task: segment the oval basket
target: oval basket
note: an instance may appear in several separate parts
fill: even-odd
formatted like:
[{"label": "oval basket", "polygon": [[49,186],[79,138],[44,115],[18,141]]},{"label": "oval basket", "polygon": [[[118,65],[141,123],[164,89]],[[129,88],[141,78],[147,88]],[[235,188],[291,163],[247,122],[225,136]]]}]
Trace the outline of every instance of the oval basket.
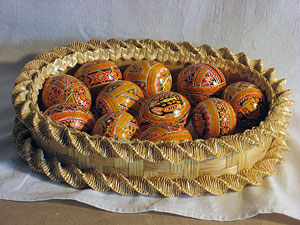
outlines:
[{"label": "oval basket", "polygon": [[[15,82],[12,99],[16,114],[13,136],[20,156],[28,163],[32,170],[43,173],[56,182],[65,182],[75,188],[82,188],[89,187],[98,191],[114,191],[121,194],[130,194],[135,192],[145,195],[161,194],[165,196],[177,196],[181,194],[197,196],[205,192],[209,192],[216,195],[225,194],[229,188],[235,191],[243,189],[246,184],[260,185],[264,176],[274,174],[276,164],[284,160],[283,153],[289,149],[286,143],[288,136],[285,130],[288,126],[287,119],[292,116],[289,109],[293,103],[289,98],[292,91],[285,88],[285,79],[280,80],[276,78],[274,69],[267,69],[263,67],[261,59],[250,61],[244,53],[234,54],[227,48],[215,50],[207,45],[195,46],[188,42],[176,43],[169,41],[139,40],[131,39],[124,41],[112,39],[105,42],[100,40],[91,40],[86,43],[72,43],[65,47],[54,48],[51,52],[42,54],[26,64]],[[174,142],[159,142],[141,141],[137,139],[130,141],[118,141],[110,138],[99,136],[92,136],[86,133],[67,128],[52,121],[43,114],[40,102],[40,92],[46,79],[52,76],[62,73],[72,74],[79,65],[91,61],[100,59],[112,60],[123,70],[134,61],[143,59],[154,60],[165,64],[170,70],[175,79],[179,71],[190,64],[205,63],[218,67],[224,74],[228,83],[240,80],[246,80],[258,86],[264,93],[268,102],[269,111],[265,119],[256,127],[231,135],[205,140],[195,137],[194,141]]]}]

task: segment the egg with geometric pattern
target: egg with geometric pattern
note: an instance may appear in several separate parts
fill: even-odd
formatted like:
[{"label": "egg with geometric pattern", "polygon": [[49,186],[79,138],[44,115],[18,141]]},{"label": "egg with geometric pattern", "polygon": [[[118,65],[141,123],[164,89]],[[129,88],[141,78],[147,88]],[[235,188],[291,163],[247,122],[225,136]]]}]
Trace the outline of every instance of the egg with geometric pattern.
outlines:
[{"label": "egg with geometric pattern", "polygon": [[226,101],[222,99],[216,98],[210,98],[204,100],[197,104],[192,114],[192,123],[195,129],[201,138],[205,139],[217,137],[225,135],[232,134],[236,126],[236,116],[235,112],[230,104]]},{"label": "egg with geometric pattern", "polygon": [[125,111],[133,115],[134,115],[139,111],[144,100],[144,96],[142,91],[138,85],[130,81],[123,80],[119,80],[111,83],[106,86],[102,90],[98,95],[95,102],[95,111],[98,116],[101,116],[107,113],[117,111]]},{"label": "egg with geometric pattern", "polygon": [[91,106],[92,102],[92,98],[89,89],[85,85],[85,84],[76,78],[72,76],[68,75],[60,75],[54,76],[49,78],[45,83],[43,87],[42,94],[42,99],[43,105],[47,108],[53,105],[61,103],[74,103],[80,105],[86,109],[89,110]]},{"label": "egg with geometric pattern", "polygon": [[249,128],[253,126],[257,126],[265,118],[267,111],[267,107],[265,98],[263,94],[259,88],[255,85],[251,83],[243,81],[238,81],[227,86],[223,93],[223,99],[229,102],[232,106],[237,115],[238,125],[242,127]]},{"label": "egg with geometric pattern", "polygon": [[131,65],[124,71],[123,76],[125,80],[129,80],[136,83],[142,90],[144,94],[145,98],[150,98],[159,93],[164,92],[170,91],[172,86],[172,77],[169,70],[162,64],[154,61],[144,60],[136,62]]},{"label": "egg with geometric pattern", "polygon": [[74,103],[60,103],[62,104],[57,104],[50,107],[45,110],[44,113],[46,115],[53,121],[66,126],[70,128],[74,128],[78,130],[87,132],[92,130],[93,127],[95,123],[94,117],[92,113],[81,106]]},{"label": "egg with geometric pattern", "polygon": [[189,101],[192,105],[196,105],[199,102],[210,97],[215,94],[221,91],[225,88],[226,84],[225,76],[223,74],[218,68],[211,65],[205,64],[193,64],[183,69],[179,74],[177,80],[177,86],[178,92],[184,95]]},{"label": "egg with geometric pattern", "polygon": [[133,116],[126,112],[122,111],[123,112],[114,112],[108,113],[99,118],[96,123],[93,129],[92,134],[93,135],[100,135],[113,138],[117,140],[123,139],[128,140],[129,140],[137,134],[139,130],[136,120]]},{"label": "egg with geometric pattern", "polygon": [[193,139],[190,133],[186,128],[181,126],[175,125],[158,124],[152,126],[148,128],[144,131],[138,136],[138,139],[142,140],[146,140],[154,142],[161,141],[169,142],[170,141],[179,141],[177,142],[186,141],[192,141]]},{"label": "egg with geometric pattern", "polygon": [[148,127],[157,124],[170,124],[168,125],[176,124],[182,126],[186,124],[187,120],[190,110],[190,104],[186,98],[182,95],[176,92],[164,92],[156,95],[144,103],[140,112],[138,116],[138,123],[141,130],[145,130]]},{"label": "egg with geometric pattern", "polygon": [[79,69],[75,72],[74,77],[78,78],[80,80],[88,87],[90,91],[93,95],[97,95],[108,83],[118,80],[122,79],[122,75],[120,70],[119,68],[114,62],[105,60],[97,60],[90,62],[86,63],[79,67]]}]

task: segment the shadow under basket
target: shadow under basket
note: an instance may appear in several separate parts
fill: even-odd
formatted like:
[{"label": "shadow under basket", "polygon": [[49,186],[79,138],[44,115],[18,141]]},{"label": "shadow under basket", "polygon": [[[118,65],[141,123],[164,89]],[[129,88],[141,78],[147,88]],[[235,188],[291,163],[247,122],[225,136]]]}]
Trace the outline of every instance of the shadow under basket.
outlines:
[{"label": "shadow under basket", "polygon": [[[145,195],[177,196],[181,194],[186,194],[190,196],[197,196],[205,192],[217,195],[225,194],[228,189],[238,191],[244,188],[246,184],[261,185],[263,176],[274,174],[276,165],[284,160],[283,153],[289,149],[285,142],[289,136],[285,131],[288,126],[287,119],[293,115],[289,109],[294,103],[288,98],[292,91],[285,88],[285,79],[280,80],[276,78],[274,69],[267,69],[263,67],[261,59],[250,61],[244,53],[234,54],[227,48],[215,50],[207,45],[195,46],[188,42],[176,43],[169,41],[139,40],[131,39],[124,41],[112,39],[105,42],[100,40],[91,40],[86,43],[72,43],[65,47],[56,47],[51,52],[42,54],[26,64],[15,82],[12,99],[16,114],[13,136],[20,157],[26,161],[33,171],[43,173],[55,182],[64,182],[76,188],[91,188],[98,191],[113,191],[126,195],[136,192]],[[135,61],[144,59],[158,61],[167,66],[176,80],[176,76],[180,70],[190,64],[205,63],[218,67],[224,74],[228,83],[240,80],[245,80],[253,83],[260,88],[265,95],[268,103],[268,113],[264,120],[257,126],[235,134],[206,140],[196,138],[192,141],[176,142],[152,142],[135,139],[131,141],[118,141],[110,138],[99,136],[92,136],[86,133],[67,128],[52,121],[44,115],[39,103],[39,94],[46,79],[52,76],[63,73],[71,73],[80,64],[99,59],[114,61],[122,70]]]}]

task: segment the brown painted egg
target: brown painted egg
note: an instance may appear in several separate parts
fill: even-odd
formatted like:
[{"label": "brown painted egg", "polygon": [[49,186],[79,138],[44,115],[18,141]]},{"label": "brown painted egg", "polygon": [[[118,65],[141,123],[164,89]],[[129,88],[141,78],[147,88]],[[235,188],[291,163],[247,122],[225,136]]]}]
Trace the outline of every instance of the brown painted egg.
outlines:
[{"label": "brown painted egg", "polygon": [[139,86],[134,83],[130,81],[120,80],[121,81],[116,81],[107,85],[98,95],[95,102],[95,109],[98,115],[101,116],[107,113],[117,111],[126,111],[134,115],[139,111],[141,106],[144,99],[143,93]]},{"label": "brown painted egg", "polygon": [[193,139],[189,131],[184,127],[173,125],[172,126],[164,124],[157,124],[159,125],[155,125],[148,128],[144,131],[138,136],[138,139],[143,140],[148,140],[153,142],[162,141],[168,142],[171,141],[179,141],[177,142],[184,141],[192,141]]},{"label": "brown painted egg", "polygon": [[133,116],[126,112],[111,112],[113,113],[108,113],[99,118],[96,123],[91,134],[96,135],[96,134],[100,135],[113,138],[117,140],[124,139],[129,140],[136,135],[139,130],[136,120]]},{"label": "brown painted egg", "polygon": [[42,93],[42,100],[45,107],[47,108],[53,105],[61,103],[74,103],[80,105],[88,110],[90,109],[92,101],[91,95],[89,90],[81,81],[74,77],[69,75],[57,75],[59,76],[54,76],[50,78],[45,82]]},{"label": "brown painted egg", "polygon": [[81,106],[73,103],[63,103],[61,104],[57,104],[50,107],[45,110],[44,114],[48,116],[53,121],[57,122],[57,123],[65,125],[70,128],[75,128],[75,129],[88,132],[88,131],[92,130],[93,127],[95,123],[94,117],[92,113]]},{"label": "brown painted egg", "polygon": [[234,131],[236,124],[236,115],[232,107],[229,103],[222,99],[216,98],[209,98],[197,104],[197,105],[193,112],[192,119],[192,123],[194,127],[199,134],[201,138],[206,139],[220,136],[230,134]]},{"label": "brown painted egg", "polygon": [[93,95],[97,95],[109,82],[111,82],[122,79],[122,75],[120,70],[118,66],[114,63],[110,61],[104,60],[97,60],[83,64],[75,73],[74,76],[75,77],[82,81],[89,89]]},{"label": "brown painted egg", "polygon": [[141,111],[138,118],[138,123],[141,129],[144,130],[148,127],[154,124],[177,124],[181,126],[184,126],[187,120],[190,109],[190,105],[188,101],[185,97],[178,93],[174,92],[165,92],[157,95],[153,97],[143,104]]},{"label": "brown painted egg", "polygon": [[187,67],[182,70],[179,74],[177,80],[177,88],[179,92],[186,96],[190,103],[194,105],[203,100],[209,98],[213,94],[217,93],[224,88],[225,88],[226,82],[225,78],[222,72],[217,68],[207,64],[195,64]]},{"label": "brown painted egg", "polygon": [[266,115],[267,109],[265,98],[262,92],[255,85],[248,82],[243,81],[239,81],[227,86],[223,93],[223,98],[231,104],[237,115],[238,125],[248,128],[258,125],[264,119]]},{"label": "brown painted egg", "polygon": [[145,98],[150,98],[154,96],[159,93],[170,91],[172,86],[172,77],[169,70],[162,64],[154,61],[143,60],[134,63],[127,68],[124,73],[123,76],[125,80],[129,80],[139,85],[142,90],[144,94]]}]

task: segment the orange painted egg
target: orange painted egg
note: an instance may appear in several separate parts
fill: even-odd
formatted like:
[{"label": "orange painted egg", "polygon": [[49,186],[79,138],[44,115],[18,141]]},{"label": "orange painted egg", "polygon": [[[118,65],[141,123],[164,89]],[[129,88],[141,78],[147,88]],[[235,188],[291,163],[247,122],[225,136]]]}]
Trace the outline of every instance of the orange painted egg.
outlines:
[{"label": "orange painted egg", "polygon": [[229,103],[222,99],[216,98],[209,98],[197,104],[197,105],[193,112],[192,117],[192,123],[194,127],[199,134],[201,138],[206,139],[220,136],[230,134],[234,131],[236,124],[236,115],[232,107]]},{"label": "orange painted egg", "polygon": [[150,98],[159,93],[170,91],[172,86],[172,77],[169,70],[162,64],[154,61],[143,60],[134,63],[127,68],[124,73],[123,76],[125,80],[129,80],[139,85],[142,90],[144,94],[145,98]]},{"label": "orange painted egg", "polygon": [[265,98],[262,92],[255,85],[248,82],[243,81],[239,81],[227,86],[223,93],[223,98],[231,104],[237,115],[238,125],[248,128],[258,125],[265,117],[267,112],[267,107]]},{"label": "orange painted egg", "polygon": [[126,112],[111,112],[113,113],[108,113],[99,118],[96,123],[91,134],[96,135],[96,134],[100,135],[113,138],[117,140],[124,139],[129,140],[136,135],[139,130],[136,120],[133,116]]},{"label": "orange painted egg", "polygon": [[53,105],[61,103],[74,103],[80,105],[88,110],[90,109],[92,101],[91,95],[89,90],[81,81],[74,77],[69,75],[57,75],[59,76],[54,76],[48,79],[45,83],[43,87],[42,96],[42,101],[45,107],[47,108]]},{"label": "orange painted egg", "polygon": [[97,95],[109,82],[111,82],[122,79],[122,75],[120,70],[118,66],[114,63],[110,61],[104,60],[97,60],[83,64],[75,73],[74,76],[75,77],[82,81],[89,89],[93,95]]},{"label": "orange painted egg", "polygon": [[162,141],[168,142],[171,141],[179,141],[177,142],[184,141],[192,141],[193,139],[189,131],[184,127],[173,125],[172,126],[164,124],[157,124],[159,125],[155,125],[148,128],[144,131],[138,136],[138,139],[143,140],[148,140],[153,142]]},{"label": "orange painted egg", "polygon": [[185,97],[178,93],[174,92],[163,92],[153,97],[143,104],[141,111],[138,118],[138,123],[141,129],[144,130],[148,127],[154,124],[176,124],[184,126],[187,120],[190,109],[190,105],[188,101]]},{"label": "orange painted egg", "polygon": [[183,69],[179,74],[177,80],[177,88],[183,95],[187,97],[190,103],[194,105],[203,100],[209,98],[213,94],[217,93],[224,88],[225,88],[226,82],[225,78],[222,72],[217,68],[207,64],[193,64]]},{"label": "orange painted egg", "polygon": [[94,117],[92,113],[81,106],[73,103],[63,103],[61,104],[57,104],[50,107],[45,110],[44,114],[48,116],[53,121],[57,122],[57,123],[65,125],[70,128],[75,128],[75,129],[88,132],[88,131],[92,130],[93,127],[95,123]]},{"label": "orange painted egg", "polygon": [[134,83],[130,81],[120,80],[121,81],[116,81],[107,85],[98,95],[95,102],[95,109],[98,115],[100,116],[110,112],[119,111],[126,111],[134,115],[140,110],[144,97],[143,93],[139,86]]}]

